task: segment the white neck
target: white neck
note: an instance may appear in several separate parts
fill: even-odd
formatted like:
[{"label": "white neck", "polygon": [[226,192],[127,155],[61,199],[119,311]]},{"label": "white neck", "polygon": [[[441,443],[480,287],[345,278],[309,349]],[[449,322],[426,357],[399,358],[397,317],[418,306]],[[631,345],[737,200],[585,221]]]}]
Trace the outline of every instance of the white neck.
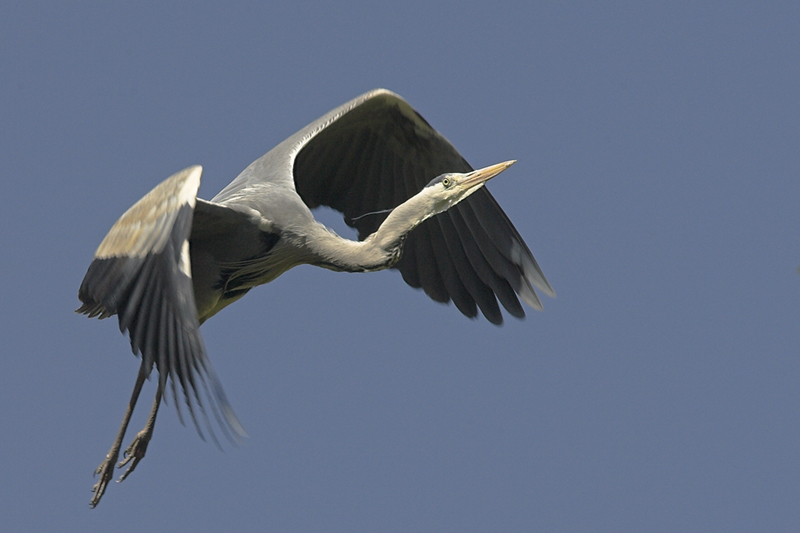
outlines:
[{"label": "white neck", "polygon": [[375,232],[360,242],[342,238],[321,224],[317,224],[313,232],[307,236],[305,244],[316,257],[315,264],[334,270],[355,272],[381,270],[391,267],[401,257],[402,245],[406,235],[419,224],[434,214],[429,207],[429,203],[424,194],[418,194],[394,209]]}]

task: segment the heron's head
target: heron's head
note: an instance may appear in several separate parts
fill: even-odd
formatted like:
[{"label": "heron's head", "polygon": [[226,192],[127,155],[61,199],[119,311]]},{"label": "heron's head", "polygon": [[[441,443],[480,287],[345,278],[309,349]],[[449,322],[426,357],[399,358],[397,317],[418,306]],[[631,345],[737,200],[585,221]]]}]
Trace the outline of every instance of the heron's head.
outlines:
[{"label": "heron's head", "polygon": [[490,179],[496,176],[517,161],[511,160],[466,173],[447,173],[439,176],[430,181],[420,193],[432,202],[433,215],[443,212],[460,202],[479,189]]},{"label": "heron's head", "polygon": [[405,236],[417,226],[429,218],[449,209],[479,189],[489,180],[513,164],[513,160],[497,164],[467,173],[447,173],[434,178],[417,194],[393,209],[370,240],[375,242],[378,248],[386,251],[387,256],[397,260]]}]

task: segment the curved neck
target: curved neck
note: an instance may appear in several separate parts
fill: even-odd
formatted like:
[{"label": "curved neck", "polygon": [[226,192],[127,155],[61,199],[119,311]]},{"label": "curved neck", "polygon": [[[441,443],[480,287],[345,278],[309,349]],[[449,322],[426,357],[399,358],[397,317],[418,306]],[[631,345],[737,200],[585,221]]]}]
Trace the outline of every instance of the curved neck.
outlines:
[{"label": "curved neck", "polygon": [[403,243],[407,234],[426,219],[433,215],[423,196],[418,194],[394,209],[375,232],[362,241],[353,241],[341,237],[321,224],[317,223],[314,231],[308,237],[305,244],[316,257],[315,264],[333,270],[353,272],[374,271],[389,268],[401,258]]}]

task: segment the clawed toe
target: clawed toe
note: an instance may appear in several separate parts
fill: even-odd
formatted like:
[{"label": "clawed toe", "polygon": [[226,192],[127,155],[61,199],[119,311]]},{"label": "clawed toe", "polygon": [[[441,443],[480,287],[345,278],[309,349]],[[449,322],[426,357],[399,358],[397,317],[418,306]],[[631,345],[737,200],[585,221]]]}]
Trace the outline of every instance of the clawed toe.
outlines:
[{"label": "clawed toe", "polygon": [[95,475],[100,475],[100,479],[92,488],[93,496],[90,502],[92,508],[96,507],[103,495],[113,475],[114,467],[121,468],[127,465],[128,467],[117,482],[121,482],[133,471],[144,456],[152,436],[156,417],[162,394],[161,387],[157,390],[152,409],[145,428],[137,434],[130,446],[125,450],[122,461],[117,464],[121,445],[142,386],[148,371],[144,362],[140,368],[139,374],[119,431],[112,447],[105,459],[95,471]]},{"label": "clawed toe", "polygon": [[98,466],[94,473],[95,476],[100,475],[100,478],[96,484],[92,487],[93,496],[90,502],[90,507],[93,508],[98,504],[104,493],[109,482],[113,476],[113,466],[116,460],[116,456],[112,458],[109,454],[104,461]]},{"label": "clawed toe", "polygon": [[123,460],[117,464],[117,468],[122,468],[126,465],[129,465],[118,481],[122,482],[126,477],[132,473],[138,464],[145,455],[150,439],[151,433],[145,430],[139,432],[129,447],[125,451],[123,455]]}]

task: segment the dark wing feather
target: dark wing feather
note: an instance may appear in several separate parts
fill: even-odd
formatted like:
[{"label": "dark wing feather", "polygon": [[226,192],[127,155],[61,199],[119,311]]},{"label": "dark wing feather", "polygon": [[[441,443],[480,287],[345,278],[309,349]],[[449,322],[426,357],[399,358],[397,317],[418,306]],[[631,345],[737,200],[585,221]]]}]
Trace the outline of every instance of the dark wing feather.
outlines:
[{"label": "dark wing feather", "polygon": [[[328,206],[343,213],[347,224],[357,229],[361,240],[377,230],[387,214],[362,215],[396,207],[421,190],[432,178],[447,172],[469,172],[473,168],[444,137],[437,132],[404,100],[389,91],[378,90],[360,98],[360,103],[334,120],[313,136],[297,154],[294,166],[295,189],[309,207]],[[538,310],[542,306],[531,284],[554,297],[553,291],[524,241],[485,186],[453,208],[423,223],[408,235],[402,257],[395,266],[409,285],[422,289],[433,299],[440,302],[452,301],[465,316],[474,317],[479,309],[490,322],[500,324],[503,319],[496,300],[514,317],[524,317],[524,311],[517,296]]]},{"label": "dark wing feather", "polygon": [[225,435],[244,435],[241,425],[232,410],[210,365],[200,332],[193,290],[188,242],[201,172],[200,167],[191,167],[168,178],[126,212],[112,228],[98,249],[79,290],[79,298],[83,303],[77,312],[104,318],[117,314],[121,332],[128,332],[133,353],[141,354],[148,376],[154,366],[159,370],[159,385],[166,391],[168,377],[179,414],[178,386],[198,431],[203,437],[196,410],[200,409],[210,434],[214,438],[205,408],[207,402]]}]

